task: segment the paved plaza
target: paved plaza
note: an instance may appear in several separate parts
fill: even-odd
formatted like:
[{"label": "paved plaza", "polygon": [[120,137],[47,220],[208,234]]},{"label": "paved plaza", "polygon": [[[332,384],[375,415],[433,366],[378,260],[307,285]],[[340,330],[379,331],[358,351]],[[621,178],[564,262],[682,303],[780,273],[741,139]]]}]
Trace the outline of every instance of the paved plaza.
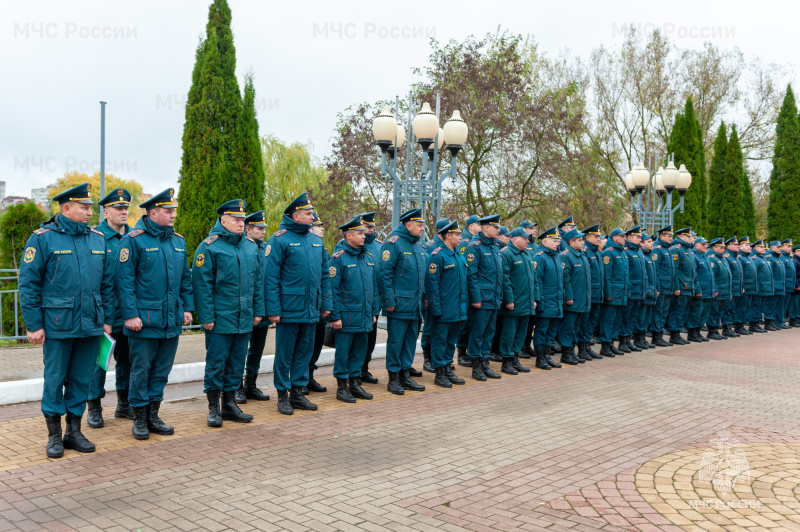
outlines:
[{"label": "paved plaza", "polygon": [[92,530],[115,531],[265,530],[360,531],[399,530],[532,530],[679,531],[800,530],[800,329],[723,341],[651,350],[583,364],[480,383],[470,380],[467,368],[457,368],[468,384],[448,390],[434,386],[432,373],[417,380],[427,386],[426,392],[394,396],[385,391],[386,371],[375,371],[381,384],[365,386],[376,398],[349,406],[336,400],[330,366],[318,372],[329,393],[311,395],[320,411],[278,415],[270,376],[261,376],[273,400],[242,405],[256,420],[244,426],[227,421],[221,430],[206,427],[207,406],[200,382],[169,386],[161,414],[177,433],[136,442],[131,435],[131,421],[113,418],[114,393],[104,399],[106,428],[83,431],[97,446],[97,452],[86,456],[69,450],[57,461],[45,458],[46,428],[37,402],[0,407],[0,530]]}]

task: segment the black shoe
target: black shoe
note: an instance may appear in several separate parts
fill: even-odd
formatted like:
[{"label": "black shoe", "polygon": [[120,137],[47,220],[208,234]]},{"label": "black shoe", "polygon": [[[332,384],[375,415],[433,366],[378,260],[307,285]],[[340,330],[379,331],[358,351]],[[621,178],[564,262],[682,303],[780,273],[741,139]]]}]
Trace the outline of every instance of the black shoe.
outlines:
[{"label": "black shoe", "polygon": [[244,384],[242,383],[239,388],[235,391],[235,395],[234,399],[237,404],[247,404],[247,398],[244,387]]},{"label": "black shoe", "polygon": [[487,379],[501,379],[501,375],[493,371],[490,366],[488,358],[481,360],[483,372]]},{"label": "black shoe", "polygon": [[446,373],[446,366],[435,368],[435,375],[434,384],[441,387],[446,388],[452,388],[453,385]]},{"label": "black shoe", "polygon": [[593,360],[591,355],[587,350],[588,348],[588,344],[584,342],[578,342],[578,350],[577,357],[584,361],[589,361]]},{"label": "black shoe", "polygon": [[377,378],[372,375],[369,371],[362,371],[361,378],[362,382],[370,384],[376,384],[379,382]]},{"label": "black shoe", "polygon": [[95,452],[95,445],[85,438],[81,431],[81,421],[82,417],[67,412],[66,417],[66,430],[63,436],[62,442],[65,449],[73,449],[82,453],[90,453]]},{"label": "black shoe", "polygon": [[560,364],[555,362],[551,357],[551,347],[545,347],[544,350],[544,354],[545,360],[550,367],[555,368],[560,368],[563,366]]},{"label": "black shoe", "polygon": [[642,350],[641,348],[637,346],[633,343],[630,335],[624,337],[625,341],[625,345],[632,351],[630,352],[641,352]]},{"label": "black shoe", "polygon": [[496,353],[490,353],[488,359],[493,362],[498,362],[502,363],[503,362],[503,358],[500,354]]},{"label": "black shoe", "polygon": [[305,410],[309,410],[313,411],[318,409],[317,405],[309,401],[302,393],[300,386],[293,386],[290,392],[290,396],[289,400],[292,407],[296,409]]},{"label": "black shoe", "polygon": [[744,323],[739,323],[735,324],[734,332],[739,335],[752,335],[753,333],[747,330]]},{"label": "black shoe", "polygon": [[87,400],[87,425],[91,428],[102,428],[104,425],[101,403],[100,399]]},{"label": "black shoe", "polygon": [[472,365],[471,358],[467,354],[466,347],[457,347],[457,361],[458,365],[465,367],[471,367]]},{"label": "black shoe", "polygon": [[592,335],[590,343],[593,345],[602,344],[598,336],[594,335]]},{"label": "black shoe", "polygon": [[452,363],[445,365],[445,374],[452,384],[457,385],[465,385],[465,380],[458,377],[454,372],[453,364]]},{"label": "black shoe", "polygon": [[[258,375],[257,374],[251,375],[247,374],[245,378],[244,390],[247,399],[251,399],[259,401],[266,401],[270,399],[269,395],[264,393],[257,387],[256,383]],[[313,372],[312,374],[312,378],[309,382],[308,388],[312,391],[317,391],[312,388],[312,382],[316,383],[313,379]],[[322,392],[327,390],[322,386]]]},{"label": "black shoe", "polygon": [[406,370],[408,373],[410,377],[422,377],[423,374],[412,366]]},{"label": "black shoe", "polygon": [[690,342],[702,343],[702,338],[699,332],[699,328],[691,328],[687,337],[687,340]]},{"label": "black shoe", "polygon": [[522,373],[529,373],[531,370],[520,363],[518,355],[513,357],[512,362],[512,366],[517,372]]},{"label": "black shoe", "polygon": [[399,378],[399,373],[389,371],[389,380],[387,386],[387,390],[391,393],[397,395],[404,395],[404,389],[400,383]]},{"label": "black shoe", "polygon": [[482,362],[480,358],[471,358],[472,372],[472,378],[478,381],[482,382],[488,380],[483,370],[483,366]]},{"label": "black shoe", "polygon": [[374,396],[364,390],[361,386],[361,382],[360,378],[349,378],[349,390],[352,396],[358,399],[372,400]]},{"label": "black shoe", "polygon": [[301,393],[305,396],[309,395],[310,392],[307,386],[301,386],[300,389],[301,389]]},{"label": "black shoe", "polygon": [[337,385],[336,399],[346,403],[357,403],[356,399],[351,393],[348,387],[347,380],[348,379],[336,377]]},{"label": "black shoe", "polygon": [[675,345],[686,345],[689,343],[680,336],[680,332],[676,331],[671,331],[670,333],[669,342],[670,342]]},{"label": "black shoe", "polygon": [[749,329],[750,333],[763,333],[768,332],[761,328],[757,322],[750,322]]},{"label": "black shoe", "polygon": [[431,359],[431,346],[423,346],[423,360],[424,358],[423,366],[423,370],[431,373],[435,373],[435,369],[432,364]]},{"label": "black shoe", "polygon": [[606,342],[601,342],[601,349],[599,355],[603,357],[615,357],[615,354],[612,349],[612,343]]},{"label": "black shoe", "polygon": [[652,338],[653,344],[657,347],[668,347],[673,345],[672,343],[664,340],[661,333],[653,332]]},{"label": "black shoe", "polygon": [[[310,371],[309,376],[309,381],[306,387],[310,392],[321,393],[327,392],[327,388],[319,383],[315,380],[313,375],[313,371]],[[304,395],[308,395],[305,392]]]},{"label": "black shoe", "polygon": [[114,415],[114,417],[120,418],[133,419],[133,412],[130,406],[128,399],[128,390],[116,390],[117,398],[117,406]]},{"label": "black shoe", "polygon": [[235,400],[235,391],[223,391],[222,393],[221,416],[223,420],[232,421],[239,423],[248,423],[253,420],[253,416],[248,414],[243,413],[236,403]]},{"label": "black shoe", "polygon": [[223,422],[220,413],[220,390],[211,390],[207,392],[207,397],[209,408],[209,413],[207,417],[207,425],[210,427],[222,427]]},{"label": "black shoe", "polygon": [[583,342],[584,349],[584,353],[587,355],[592,359],[602,359],[603,357],[599,354],[593,350],[591,348],[591,343],[589,342]]},{"label": "black shoe", "polygon": [[411,373],[409,368],[405,370],[401,370],[400,375],[400,383],[404,390],[417,391],[424,391],[426,386],[416,383],[411,377]]},{"label": "black shoe", "polygon": [[286,415],[293,415],[294,411],[289,399],[289,394],[288,390],[276,390],[278,398],[277,404],[279,413]]},{"label": "black shoe", "polygon": [[501,372],[511,375],[517,375],[520,373],[514,368],[513,361],[513,357],[501,357],[502,359]]},{"label": "black shoe", "polygon": [[49,458],[59,458],[63,456],[64,448],[62,437],[61,416],[51,416],[45,418],[48,430],[48,442],[46,448],[46,453]]},{"label": "black shoe", "polygon": [[638,347],[643,350],[650,349],[652,345],[647,342],[644,332],[638,332],[640,333],[635,333],[634,338],[634,344]]},{"label": "black shoe", "polygon": [[767,320],[764,327],[764,330],[769,331],[775,331],[779,330],[775,325],[773,320]]},{"label": "black shoe", "polygon": [[535,351],[529,346],[525,346],[522,350],[518,355],[521,358],[526,359],[530,359],[531,357],[535,357]]},{"label": "black shoe", "polygon": [[561,353],[560,362],[563,364],[573,365],[577,365],[581,362],[574,356],[574,350],[573,346],[562,346]]},{"label": "black shoe", "polygon": [[535,352],[536,362],[534,367],[545,370],[549,370],[552,369],[550,365],[547,362],[544,355],[544,349],[537,349],[533,352]]},{"label": "black shoe", "polygon": [[726,339],[726,338],[719,334],[719,333],[716,328],[717,327],[710,327],[707,335],[706,338],[716,340],[722,340]]},{"label": "black shoe", "polygon": [[620,353],[618,354],[622,354],[631,353],[632,351],[625,341],[625,337],[621,337],[618,341],[618,348],[617,348]]},{"label": "black shoe", "polygon": [[556,339],[550,347],[550,353],[560,353],[561,351],[561,345],[559,341],[557,340]]},{"label": "black shoe", "polygon": [[160,418],[158,414],[160,408],[161,402],[151,402],[147,408],[147,427],[149,431],[161,435],[174,435],[174,428],[164,423]]}]

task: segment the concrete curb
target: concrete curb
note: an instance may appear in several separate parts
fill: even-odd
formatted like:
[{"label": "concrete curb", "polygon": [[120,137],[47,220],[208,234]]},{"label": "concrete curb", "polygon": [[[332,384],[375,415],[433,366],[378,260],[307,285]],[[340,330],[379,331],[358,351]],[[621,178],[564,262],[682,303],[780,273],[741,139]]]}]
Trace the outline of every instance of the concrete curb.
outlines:
[{"label": "concrete curb", "polygon": [[[0,382],[0,405],[38,401],[42,399],[43,378]],[[205,362],[196,362],[194,363],[180,364],[173,366],[169,376],[168,383],[173,384],[204,380]],[[329,348],[322,350],[317,365],[322,366],[333,365],[335,349]],[[274,355],[264,355],[262,360],[259,374],[272,373]],[[106,391],[115,391],[115,371],[107,372],[105,387]],[[372,357],[374,359],[384,359],[386,355],[386,343],[376,345]],[[419,341],[416,348],[419,349]]]}]

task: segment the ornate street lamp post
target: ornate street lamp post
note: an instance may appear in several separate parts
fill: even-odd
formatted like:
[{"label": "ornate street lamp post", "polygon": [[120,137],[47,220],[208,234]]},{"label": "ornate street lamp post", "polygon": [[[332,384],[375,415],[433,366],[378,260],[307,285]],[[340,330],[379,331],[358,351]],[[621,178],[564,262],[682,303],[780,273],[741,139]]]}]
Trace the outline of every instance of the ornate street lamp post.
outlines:
[{"label": "ornate street lamp post", "polygon": [[[424,103],[412,121],[411,112],[413,101],[409,93],[409,109],[405,127],[397,121],[389,106],[385,106],[380,113],[373,121],[373,133],[376,143],[381,149],[381,178],[392,178],[393,195],[392,223],[387,232],[399,223],[399,216],[404,210],[414,207],[421,207],[424,217],[428,211],[436,218],[441,217],[441,185],[448,176],[455,181],[457,165],[457,155],[467,141],[468,127],[457,109],[442,128],[439,124],[439,95],[437,95],[435,114],[428,103]],[[446,145],[451,156],[450,168],[440,176],[438,170],[438,160],[440,151]],[[413,170],[417,156],[410,138],[412,132],[422,150],[420,161],[421,168],[417,178]],[[397,151],[406,146],[406,167],[403,173],[399,174],[397,168]],[[396,99],[395,109],[399,108],[399,99]]]},{"label": "ornate street lamp post", "polygon": [[[660,227],[673,224],[674,216],[676,211],[684,212],[684,196],[691,183],[691,175],[682,163],[679,169],[674,166],[674,157],[668,159],[667,168],[659,167],[651,180],[651,174],[655,161],[651,158],[649,169],[641,162],[631,169],[626,176],[626,187],[631,196],[631,212],[637,213],[640,225],[652,235]],[[679,195],[679,201],[678,206],[672,207],[673,193],[676,189]]]}]

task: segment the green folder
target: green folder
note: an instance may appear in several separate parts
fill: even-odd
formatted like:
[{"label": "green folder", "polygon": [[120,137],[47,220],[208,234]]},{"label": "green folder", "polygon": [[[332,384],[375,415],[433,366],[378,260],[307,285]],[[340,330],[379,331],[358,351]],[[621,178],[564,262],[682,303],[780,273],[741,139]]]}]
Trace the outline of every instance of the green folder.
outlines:
[{"label": "green folder", "polygon": [[98,365],[105,371],[108,371],[109,365],[112,359],[116,343],[116,340],[106,333],[105,332],[101,338],[100,346],[96,361]]}]

